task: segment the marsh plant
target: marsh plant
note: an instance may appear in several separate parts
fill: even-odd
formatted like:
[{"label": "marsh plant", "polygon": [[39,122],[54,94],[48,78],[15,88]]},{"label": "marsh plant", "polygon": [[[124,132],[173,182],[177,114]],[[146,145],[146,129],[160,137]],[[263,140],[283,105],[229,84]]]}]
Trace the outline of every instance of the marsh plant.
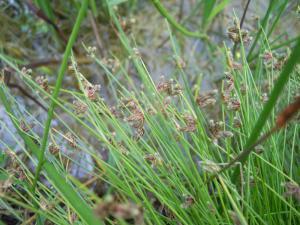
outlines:
[{"label": "marsh plant", "polygon": [[[137,11],[138,1],[108,1],[101,5],[93,1],[84,0],[75,4],[77,8],[77,17],[70,35],[64,45],[65,49],[58,71],[51,76],[42,69],[25,67],[1,49],[0,56],[2,66],[0,84],[1,113],[5,114],[10,126],[4,120],[0,121],[1,130],[14,139],[11,144],[4,139],[0,139],[0,224],[187,224],[300,224],[300,172],[299,168],[300,152],[299,118],[300,98],[300,39],[291,37],[284,41],[273,32],[283,13],[294,8],[296,2],[271,0],[264,17],[260,19],[256,30],[247,30],[243,25],[250,1],[244,6],[240,18],[233,13],[222,44],[215,43],[209,30],[230,1],[196,1],[195,6],[204,10],[202,16],[203,22],[198,31],[191,31],[176,19],[163,3],[157,0],[151,1],[167,34],[166,44],[171,50],[169,63],[172,69],[158,80],[153,76],[130,30],[138,21],[121,17],[126,10]],[[111,53],[104,57],[101,53],[103,46],[91,46],[86,42],[74,45],[82,24],[87,17],[87,10],[94,18],[106,16],[111,30],[124,50],[121,56]],[[207,46],[206,53],[212,64],[218,64],[218,77],[210,80],[212,88],[202,91],[203,76],[198,75],[194,80],[186,68],[197,67],[184,60],[181,50],[181,38],[195,39]],[[83,52],[87,60],[105,76],[105,83],[99,84],[92,79],[80,61],[78,49]],[[51,6],[50,1],[37,1],[35,7],[51,19],[57,13]],[[12,89],[21,86],[23,94],[32,101],[31,107],[19,101]],[[76,84],[70,87],[64,84],[67,76]],[[53,35],[59,38],[61,32],[54,26]],[[12,86],[11,79],[20,85]],[[97,12],[104,8],[105,15]],[[37,116],[37,107],[41,116]]]}]

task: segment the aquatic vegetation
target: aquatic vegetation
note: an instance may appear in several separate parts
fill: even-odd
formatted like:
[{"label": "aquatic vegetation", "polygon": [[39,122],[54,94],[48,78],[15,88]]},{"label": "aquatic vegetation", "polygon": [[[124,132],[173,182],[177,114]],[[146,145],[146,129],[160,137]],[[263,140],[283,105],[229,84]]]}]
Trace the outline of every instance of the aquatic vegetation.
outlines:
[{"label": "aquatic vegetation", "polygon": [[[0,224],[227,224],[300,224],[299,201],[300,197],[299,149],[300,73],[299,64],[300,40],[297,33],[289,32],[286,38],[280,32],[283,19],[294,20],[288,10],[296,14],[299,7],[294,1],[271,0],[262,19],[250,20],[251,1],[235,13],[227,12],[233,8],[229,1],[181,1],[179,16],[175,16],[176,5],[168,1],[164,2],[157,0],[147,2],[127,1],[85,1],[65,3],[59,1],[56,9],[51,1],[37,1],[33,3],[1,3],[0,16],[9,20],[2,12],[11,13],[13,19],[12,30],[19,26],[18,21],[26,32],[41,23],[46,31],[42,34],[52,40],[47,44],[40,42],[45,48],[50,47],[62,53],[62,57],[34,62],[22,52],[29,51],[20,37],[13,43],[5,39],[6,45],[0,49],[0,211]],[[216,24],[224,25],[222,14],[230,15],[223,30],[216,29]],[[27,20],[22,24],[16,15],[23,15]],[[163,74],[157,72],[159,67],[167,67]],[[31,21],[33,16],[39,18],[38,22]],[[197,14],[202,21],[194,21]],[[152,19],[160,23],[151,24]],[[37,40],[31,40],[33,46]],[[20,50],[14,50],[19,45]]]}]

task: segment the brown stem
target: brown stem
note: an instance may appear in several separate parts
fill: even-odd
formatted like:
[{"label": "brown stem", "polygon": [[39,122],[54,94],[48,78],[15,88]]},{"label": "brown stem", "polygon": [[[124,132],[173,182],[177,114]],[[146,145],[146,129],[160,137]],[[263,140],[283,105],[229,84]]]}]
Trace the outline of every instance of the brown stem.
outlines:
[{"label": "brown stem", "polygon": [[[37,68],[42,66],[55,65],[60,63],[61,61],[61,59],[41,59],[43,60],[34,61],[30,63],[24,65],[21,67],[24,67],[28,69],[31,68],[29,69]],[[77,63],[80,64],[88,64],[92,62],[92,60],[84,57],[80,58],[78,58]]]},{"label": "brown stem", "polygon": [[251,0],[248,0],[245,7],[242,17],[240,23],[240,30],[242,28],[246,15],[246,14],[248,10],[249,5]]},{"label": "brown stem", "polygon": [[47,111],[47,108],[35,98],[28,93],[23,87],[17,84],[12,83],[8,83],[7,85],[8,87],[17,89],[25,96],[30,99],[35,103],[40,106],[43,110]]},{"label": "brown stem", "polygon": [[97,44],[99,49],[100,55],[102,58],[104,55],[103,53],[104,49],[99,35],[99,31],[94,17],[92,13],[91,12],[90,10],[88,13],[88,14],[92,27],[94,35],[95,35],[96,41]]},{"label": "brown stem", "polygon": [[[39,9],[33,4],[31,0],[30,0],[26,3],[28,7],[37,17],[38,17],[43,20],[47,23],[52,26],[62,40],[64,44],[65,48],[66,47],[68,39],[66,38],[64,34],[54,22],[49,18]],[[79,54],[79,52],[77,48],[73,46],[73,49],[76,54]]]}]

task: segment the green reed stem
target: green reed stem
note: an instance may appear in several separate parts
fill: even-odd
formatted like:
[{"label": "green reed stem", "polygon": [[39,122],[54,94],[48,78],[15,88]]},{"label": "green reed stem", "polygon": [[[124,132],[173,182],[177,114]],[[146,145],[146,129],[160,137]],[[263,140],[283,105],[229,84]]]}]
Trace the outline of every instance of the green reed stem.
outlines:
[{"label": "green reed stem", "polygon": [[259,30],[256,35],[251,47],[248,53],[247,59],[251,58],[252,54],[252,53],[257,45],[257,43],[263,30],[265,30],[266,27],[268,23],[269,19],[270,16],[273,9],[276,4],[276,0],[271,0],[269,4],[269,6],[265,15],[261,23],[261,26]]},{"label": "green reed stem", "polygon": [[[66,180],[66,178],[58,172],[56,166],[51,163],[47,161],[43,164],[47,175],[47,177],[56,189],[61,195],[67,203],[69,203],[71,207],[86,224],[91,225],[101,225],[102,223],[94,214],[90,206],[86,202],[73,188]],[[18,133],[25,143],[35,156],[39,156],[39,151],[38,147],[34,142],[31,137],[22,131],[19,126],[17,121],[15,120],[16,116],[14,114],[13,110],[12,105],[9,101],[9,99],[5,92],[5,84],[0,82],[0,99],[5,109]]]},{"label": "green reed stem", "polygon": [[89,1],[88,0],[84,0],[79,11],[76,21],[69,39],[66,48],[63,58],[61,66],[60,66],[57,78],[55,87],[52,95],[53,99],[51,101],[50,106],[48,112],[48,116],[45,124],[43,137],[40,150],[39,152],[38,161],[39,161],[36,170],[35,177],[33,183],[33,190],[35,190],[37,182],[38,179],[44,162],[44,154],[46,149],[51,122],[54,114],[54,110],[56,105],[55,101],[58,97],[64,76],[64,74],[68,64],[68,60],[71,53],[72,47],[77,37],[78,33],[81,23],[83,20],[86,13]]},{"label": "green reed stem", "polygon": [[188,30],[180,24],[169,14],[167,9],[161,4],[159,0],[151,0],[151,1],[162,16],[166,18],[171,25],[176,29],[183,34],[187,36],[208,40],[208,36],[206,34],[197,32],[193,32]]},{"label": "green reed stem", "polygon": [[[278,79],[274,86],[274,87],[270,95],[269,100],[264,106],[254,127],[249,138],[244,147],[246,150],[255,143],[258,138],[259,137],[261,132],[273,109],[274,108],[279,97],[289,79],[290,75],[292,72],[296,64],[299,62],[300,58],[300,38],[299,38],[297,43],[291,54]],[[244,163],[247,159],[251,151],[248,151],[246,155],[245,153],[242,158],[240,160],[241,163]],[[235,169],[233,176],[233,180],[235,181],[239,174],[239,169]]]}]

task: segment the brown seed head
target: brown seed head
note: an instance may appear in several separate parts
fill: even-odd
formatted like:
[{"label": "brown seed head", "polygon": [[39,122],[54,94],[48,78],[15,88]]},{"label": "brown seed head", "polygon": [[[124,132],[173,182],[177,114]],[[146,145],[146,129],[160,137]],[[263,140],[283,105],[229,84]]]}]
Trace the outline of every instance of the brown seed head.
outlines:
[{"label": "brown seed head", "polygon": [[276,121],[276,125],[279,129],[280,128],[284,127],[289,120],[300,110],[300,96],[297,96],[295,99],[295,101],[287,106],[278,116]]}]

